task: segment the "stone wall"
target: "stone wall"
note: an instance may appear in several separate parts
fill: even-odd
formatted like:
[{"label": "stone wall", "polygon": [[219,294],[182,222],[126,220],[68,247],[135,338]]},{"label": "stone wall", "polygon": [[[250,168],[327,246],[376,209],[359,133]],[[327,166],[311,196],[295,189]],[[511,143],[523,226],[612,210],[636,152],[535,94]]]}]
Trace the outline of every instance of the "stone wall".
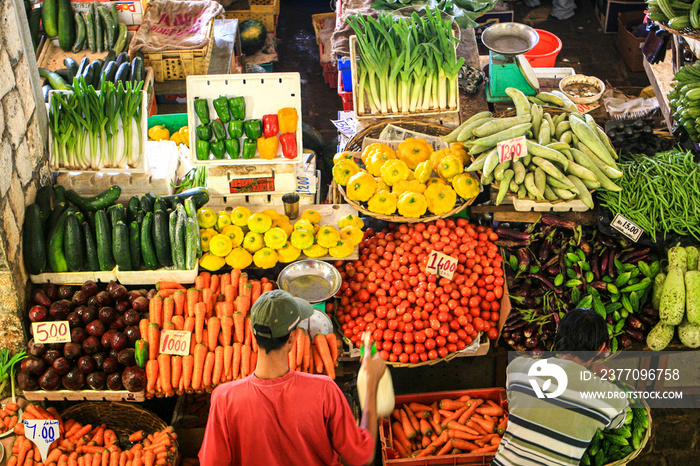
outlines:
[{"label": "stone wall", "polygon": [[30,39],[24,6],[21,0],[0,0],[0,213],[0,346],[17,350],[26,344],[25,322],[28,275],[23,266],[21,240],[22,225],[24,220],[25,206],[33,202],[38,188],[50,181],[47,148],[47,114],[43,102],[35,55]]}]

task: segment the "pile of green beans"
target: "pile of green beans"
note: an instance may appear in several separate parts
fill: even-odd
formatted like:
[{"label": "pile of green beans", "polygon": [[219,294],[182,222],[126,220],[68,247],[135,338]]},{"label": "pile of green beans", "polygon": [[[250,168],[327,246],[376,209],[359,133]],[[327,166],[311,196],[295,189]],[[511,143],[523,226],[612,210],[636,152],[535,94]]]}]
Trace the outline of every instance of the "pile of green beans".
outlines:
[{"label": "pile of green beans", "polygon": [[683,236],[690,235],[700,241],[700,170],[698,164],[694,162],[692,153],[678,150],[657,153],[653,156],[639,155],[632,156],[618,165],[625,175],[617,182],[623,190],[619,192],[603,191],[599,192],[600,204],[611,210],[613,214],[620,213],[642,228],[656,241],[657,232],[663,233],[664,239],[669,231]]}]

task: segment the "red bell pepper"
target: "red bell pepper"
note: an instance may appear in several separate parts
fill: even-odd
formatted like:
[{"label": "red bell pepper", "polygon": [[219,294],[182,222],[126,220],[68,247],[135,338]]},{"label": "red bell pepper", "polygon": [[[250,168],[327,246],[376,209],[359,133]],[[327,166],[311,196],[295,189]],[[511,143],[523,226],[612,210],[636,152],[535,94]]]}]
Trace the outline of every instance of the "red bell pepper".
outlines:
[{"label": "red bell pepper", "polygon": [[287,133],[280,136],[279,139],[282,146],[282,151],[285,158],[292,159],[296,158],[297,154],[297,144],[296,137],[295,133]]},{"label": "red bell pepper", "polygon": [[279,130],[278,116],[275,114],[268,114],[262,116],[263,124],[263,130],[264,136],[269,138],[278,134]]}]

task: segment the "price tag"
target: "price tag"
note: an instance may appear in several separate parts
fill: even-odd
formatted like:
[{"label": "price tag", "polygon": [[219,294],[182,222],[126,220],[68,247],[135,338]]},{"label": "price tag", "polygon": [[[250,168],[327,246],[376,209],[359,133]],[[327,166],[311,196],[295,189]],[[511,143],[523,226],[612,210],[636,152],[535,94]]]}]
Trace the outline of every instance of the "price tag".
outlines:
[{"label": "price tag", "polygon": [[643,229],[619,213],[617,213],[611,222],[611,226],[636,243],[638,241],[644,231]]},{"label": "price tag", "polygon": [[357,132],[357,121],[353,118],[347,118],[349,119],[335,120],[331,120],[332,124],[337,128],[339,132],[346,134],[353,134]]},{"label": "price tag", "polygon": [[512,160],[516,160],[527,155],[526,136],[521,136],[516,138],[505,141],[498,142],[497,145],[499,157],[499,162],[502,163]]},{"label": "price tag", "polygon": [[162,330],[160,336],[159,352],[164,354],[179,355],[184,356],[190,354],[191,332],[187,331],[173,330]]},{"label": "price tag", "polygon": [[35,342],[44,344],[51,343],[67,343],[71,341],[70,329],[68,321],[54,321],[52,322],[36,322],[32,323],[32,332]]},{"label": "price tag", "polygon": [[458,260],[452,257],[437,251],[432,251],[428,258],[426,269],[427,273],[436,274],[449,280],[451,280],[456,269]]},{"label": "price tag", "polygon": [[46,461],[47,456],[50,445],[59,438],[59,420],[24,420],[25,434],[26,438],[32,441],[38,448],[42,459],[42,463]]}]

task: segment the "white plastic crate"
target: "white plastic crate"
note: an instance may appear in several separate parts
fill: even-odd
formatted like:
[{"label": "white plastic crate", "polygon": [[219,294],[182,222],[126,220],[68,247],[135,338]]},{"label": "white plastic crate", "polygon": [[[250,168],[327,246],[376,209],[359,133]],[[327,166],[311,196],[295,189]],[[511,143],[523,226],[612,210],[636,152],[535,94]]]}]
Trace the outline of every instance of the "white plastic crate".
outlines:
[{"label": "white plastic crate", "polygon": [[[191,164],[196,165],[239,165],[293,163],[299,163],[302,159],[302,139],[301,86],[299,73],[260,73],[258,74],[243,74],[188,76],[186,80],[188,124],[190,128],[190,147],[192,151]],[[292,107],[296,109],[298,116],[296,135],[297,155],[294,159],[288,159],[283,156],[280,142],[277,157],[271,160],[262,159],[258,154],[252,159],[241,159],[198,160],[195,152],[196,136],[195,129],[200,123],[194,111],[194,100],[198,98],[207,98],[209,105],[210,115],[214,120],[217,114],[213,106],[213,100],[223,95],[229,97],[244,97],[246,105],[246,119],[261,119],[266,114],[276,114],[279,109],[286,107]]]}]

